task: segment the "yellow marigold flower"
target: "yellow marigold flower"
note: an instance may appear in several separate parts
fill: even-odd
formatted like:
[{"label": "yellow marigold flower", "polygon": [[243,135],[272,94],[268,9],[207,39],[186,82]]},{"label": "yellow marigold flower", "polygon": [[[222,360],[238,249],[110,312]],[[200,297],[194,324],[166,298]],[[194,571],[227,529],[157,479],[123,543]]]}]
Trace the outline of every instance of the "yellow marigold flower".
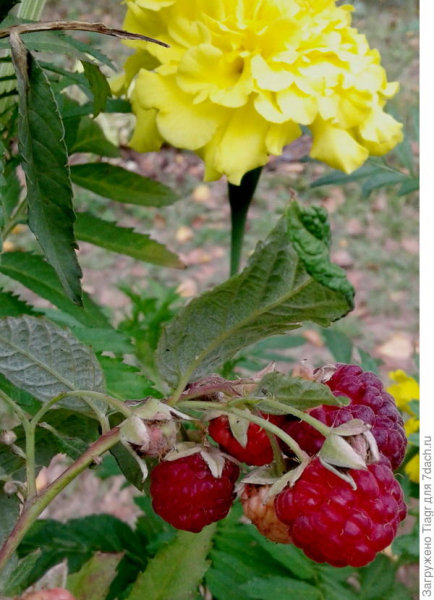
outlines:
[{"label": "yellow marigold flower", "polygon": [[351,6],[336,6],[336,0],[127,0],[126,30],[155,37],[169,44],[169,49],[145,42],[127,42],[138,51],[126,61],[124,77],[116,79],[112,87],[118,93],[126,93],[135,78],[131,96],[133,109],[137,117],[136,131],[130,145],[138,151],[158,150],[164,140],[177,147],[195,151],[205,160],[205,180],[215,180],[225,173],[231,183],[238,184],[246,172],[266,163],[270,154],[280,155],[284,146],[301,135],[300,125],[309,126],[313,137],[311,156],[348,173],[361,166],[368,156],[384,154],[402,140],[402,126],[383,110],[386,101],[396,93],[399,85],[388,82],[378,51],[370,49],[366,37],[351,27]]},{"label": "yellow marigold flower", "polygon": [[410,480],[415,483],[419,483],[420,461],[420,457],[419,452],[409,461],[405,467],[405,471],[408,475]]},{"label": "yellow marigold flower", "polygon": [[399,409],[413,415],[412,410],[408,407],[408,403],[413,400],[420,400],[420,391],[418,382],[414,378],[409,376],[402,370],[397,370],[388,374],[390,379],[396,382],[387,388],[387,392],[393,396]]}]

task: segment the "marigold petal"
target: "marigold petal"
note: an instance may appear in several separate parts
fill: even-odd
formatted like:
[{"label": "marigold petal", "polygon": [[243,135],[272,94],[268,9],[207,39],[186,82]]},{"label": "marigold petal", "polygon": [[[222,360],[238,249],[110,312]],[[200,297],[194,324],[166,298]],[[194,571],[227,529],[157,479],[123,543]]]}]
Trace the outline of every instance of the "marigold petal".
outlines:
[{"label": "marigold petal", "polygon": [[368,93],[359,92],[353,89],[354,90],[342,90],[337,112],[337,124],[344,129],[352,129],[367,119],[371,111],[370,102],[371,97]]},{"label": "marigold petal", "polygon": [[397,122],[392,116],[386,113],[382,109],[378,108],[373,110],[370,116],[359,127],[360,137],[363,144],[372,155],[381,156],[388,152],[403,140],[402,124]]},{"label": "marigold petal", "polygon": [[290,121],[281,125],[275,124],[271,124],[266,137],[266,146],[269,153],[278,156],[282,154],[283,147],[291,143],[301,136],[302,132],[298,124]]},{"label": "marigold petal", "polygon": [[263,91],[257,95],[254,101],[254,105],[257,112],[265,119],[271,123],[281,124],[289,120],[287,115],[282,112],[278,106],[276,100],[276,94],[273,92]]},{"label": "marigold petal", "polygon": [[347,173],[351,173],[363,164],[369,155],[367,149],[360,145],[348,131],[339,128],[318,118],[311,126],[313,137],[313,142],[310,155],[313,158],[324,162],[335,169],[339,169]]},{"label": "marigold petal", "polygon": [[239,185],[244,174],[249,171],[266,163],[268,158],[265,144],[265,140],[269,125],[254,109],[252,102],[244,107],[233,111],[231,119],[223,134],[216,151],[215,167],[219,171],[226,174],[230,183]]},{"label": "marigold petal", "polygon": [[131,148],[138,152],[150,152],[159,150],[164,140],[157,128],[156,119],[157,111],[153,109],[147,110],[142,108],[133,102],[133,106],[136,117],[136,127],[129,144]]},{"label": "marigold petal", "polygon": [[293,74],[281,65],[281,66],[274,64],[271,65],[266,62],[262,56],[257,55],[251,60],[252,74],[259,88],[263,90],[267,90],[277,92],[285,89],[293,83],[295,78]]},{"label": "marigold petal", "polygon": [[287,119],[285,120],[291,120],[303,125],[310,125],[315,119],[318,113],[318,104],[315,97],[306,94],[301,91],[294,85],[289,88],[276,94],[277,102],[278,106]]},{"label": "marigold petal", "polygon": [[225,110],[209,102],[205,102],[199,105],[192,104],[194,97],[180,90],[173,78],[160,76],[161,75],[143,70],[139,74],[136,85],[137,97],[140,106],[145,109],[154,108],[159,110],[157,117],[157,124],[159,131],[163,138],[176,147],[180,147],[191,150],[196,150],[207,144],[211,139],[219,125],[225,117]]},{"label": "marigold petal", "polygon": [[221,50],[209,44],[200,44],[186,52],[179,64],[177,82],[181,89],[190,93],[202,93],[215,103],[234,108],[242,106],[246,103],[252,88],[251,78],[244,68],[244,61],[239,57],[231,61],[227,60]]}]

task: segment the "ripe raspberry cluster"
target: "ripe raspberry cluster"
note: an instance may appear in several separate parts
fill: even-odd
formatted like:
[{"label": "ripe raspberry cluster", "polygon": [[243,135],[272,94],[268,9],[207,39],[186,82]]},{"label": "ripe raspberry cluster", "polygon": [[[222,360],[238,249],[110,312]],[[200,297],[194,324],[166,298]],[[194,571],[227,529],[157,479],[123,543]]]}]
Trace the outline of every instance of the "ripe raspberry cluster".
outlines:
[{"label": "ripe raspberry cluster", "polygon": [[[337,567],[349,566],[360,567],[372,561],[377,553],[390,545],[406,512],[402,491],[392,472],[403,462],[406,444],[403,422],[391,396],[386,393],[380,381],[373,373],[365,372],[358,366],[337,364],[335,372],[327,384],[336,396],[345,396],[351,400],[348,407],[321,406],[310,411],[310,415],[330,426],[337,426],[356,418],[368,424],[379,448],[380,461],[369,464],[366,470],[352,469],[346,473],[355,482],[355,488],[347,481],[325,467],[316,455],[324,442],[324,437],[310,425],[291,417],[261,414],[263,418],[280,427],[298,442],[302,449],[313,457],[292,486],[288,485],[274,497],[269,495],[269,485],[245,484],[242,490],[241,500],[245,514],[264,536],[277,543],[293,543],[304,551],[307,556],[318,562],[326,562]],[[218,455],[223,466],[219,477],[212,473],[205,453],[201,451],[173,460],[163,460],[151,473],[151,492],[154,510],[164,519],[178,529],[198,532],[205,526],[226,517],[235,498],[235,486],[240,470],[230,457],[252,466],[262,466],[273,462],[273,450],[267,432],[256,424],[248,424],[246,446],[241,445],[233,434],[227,416],[221,416],[211,420],[208,431],[210,436],[227,455]],[[282,450],[291,456],[289,449],[282,444]]]},{"label": "ripe raspberry cluster", "polygon": [[287,488],[275,497],[275,509],[278,519],[287,525],[294,544],[303,550],[307,556],[319,563],[326,562],[336,567],[352,566],[361,567],[372,561],[377,553],[390,545],[397,532],[399,524],[405,517],[406,511],[402,491],[388,464],[370,464],[367,470],[350,470],[357,487],[356,491],[352,489],[348,483],[324,467],[316,457],[304,471],[302,475],[292,488]]},{"label": "ripe raspberry cluster", "polygon": [[[380,452],[384,456],[388,458],[394,471],[403,463],[407,442],[402,418],[395,404],[393,397],[385,391],[380,379],[373,373],[363,371],[360,367],[355,365],[337,364],[337,369],[330,380],[326,382],[335,396],[344,396],[350,399],[351,403],[348,407],[320,406],[310,411],[310,415],[329,426],[338,426],[353,419],[360,419],[371,426],[371,431],[375,438]],[[299,443],[302,449],[312,456],[318,453],[325,439],[318,431],[304,421],[289,421],[282,428]],[[291,453],[289,449],[283,447],[284,451]]]}]

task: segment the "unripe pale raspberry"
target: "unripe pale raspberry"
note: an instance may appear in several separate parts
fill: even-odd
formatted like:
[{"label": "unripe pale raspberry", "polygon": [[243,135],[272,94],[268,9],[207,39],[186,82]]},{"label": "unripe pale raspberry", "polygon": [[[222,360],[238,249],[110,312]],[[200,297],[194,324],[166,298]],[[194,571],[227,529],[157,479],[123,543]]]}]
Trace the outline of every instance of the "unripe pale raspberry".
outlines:
[{"label": "unripe pale raspberry", "polygon": [[[311,410],[309,414],[329,426],[338,426],[352,419],[360,419],[371,426],[371,430],[376,440],[380,452],[389,459],[393,469],[397,469],[401,465],[404,458],[407,442],[402,418],[391,395],[386,392],[380,380],[374,373],[364,372],[359,366],[353,365],[338,364],[336,372],[326,383],[337,397],[342,396],[348,397],[351,401],[349,406],[340,408],[333,406],[321,406]],[[299,421],[289,421],[282,427],[308,454],[313,455],[319,451],[324,441],[324,437],[316,430],[305,422]],[[283,451],[288,450],[282,445]]]},{"label": "unripe pale raspberry", "polygon": [[287,525],[283,524],[277,517],[274,505],[274,497],[270,498],[266,501],[265,499],[270,487],[267,485],[258,485],[246,484],[240,498],[245,516],[249,518],[263,536],[274,542],[284,544],[288,544],[292,542]]},{"label": "unripe pale raspberry", "polygon": [[[240,461],[252,466],[262,466],[271,463],[274,457],[273,452],[267,432],[263,428],[256,424],[250,422],[247,433],[247,444],[245,448],[236,440],[230,428],[229,421],[227,416],[221,416],[210,421],[208,431],[213,440],[217,442],[222,450]],[[281,426],[286,420],[286,416],[263,414],[261,416],[276,425]]]},{"label": "unripe pale raspberry", "polygon": [[239,474],[239,467],[230,460],[226,459],[221,477],[215,478],[212,474],[206,462],[199,452],[185,457],[169,461],[163,461],[151,471],[151,485],[150,490],[154,511],[166,521],[176,528],[197,533],[206,526],[225,517],[228,513],[235,498],[234,487]]},{"label": "unripe pale raspberry", "polygon": [[67,590],[62,588],[53,588],[55,589],[36,591],[24,596],[22,600],[75,600],[74,596]]},{"label": "unripe pale raspberry", "polygon": [[352,566],[361,567],[372,561],[377,553],[389,546],[396,534],[400,522],[404,519],[406,512],[402,491],[391,470],[386,463],[369,465],[367,470],[353,470],[349,471],[357,486],[356,491],[346,482],[323,466],[317,457],[306,468],[293,487],[288,487],[275,497],[275,507],[278,518],[287,525],[294,544],[303,550],[307,556],[319,563],[326,562],[336,567]]}]

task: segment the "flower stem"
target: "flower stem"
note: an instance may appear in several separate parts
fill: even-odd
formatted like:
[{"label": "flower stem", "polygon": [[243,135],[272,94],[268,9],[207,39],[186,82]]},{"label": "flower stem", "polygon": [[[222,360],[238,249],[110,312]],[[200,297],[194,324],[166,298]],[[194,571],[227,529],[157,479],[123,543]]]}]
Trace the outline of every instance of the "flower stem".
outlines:
[{"label": "flower stem", "polygon": [[262,166],[248,172],[244,175],[239,186],[229,183],[228,186],[228,193],[231,212],[231,245],[230,268],[230,275],[232,276],[238,273],[240,267],[245,228],[248,211],[262,171]]},{"label": "flower stem", "polygon": [[106,434],[102,436],[79,458],[65,471],[40,495],[33,498],[30,502],[26,503],[20,517],[13,530],[0,550],[0,574],[24,537],[37,518],[54,498],[74,479],[82,472],[97,458],[113,447],[119,440],[120,435],[119,428],[115,427]]}]

